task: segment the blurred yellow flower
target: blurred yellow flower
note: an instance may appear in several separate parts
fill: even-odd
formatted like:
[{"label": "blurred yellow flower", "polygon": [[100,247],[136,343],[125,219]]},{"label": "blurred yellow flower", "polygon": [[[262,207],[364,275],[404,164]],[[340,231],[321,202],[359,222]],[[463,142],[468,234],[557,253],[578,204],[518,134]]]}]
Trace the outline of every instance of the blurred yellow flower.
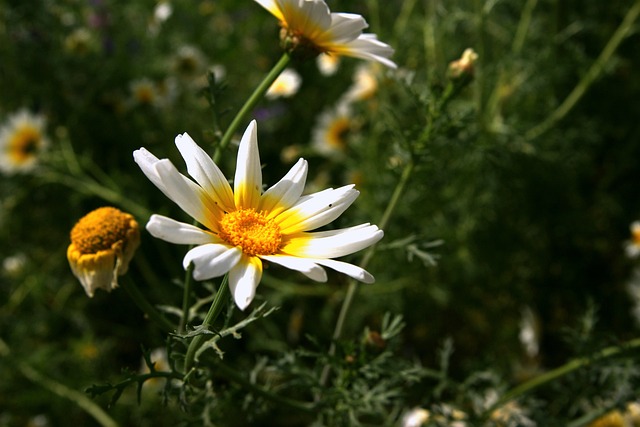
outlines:
[{"label": "blurred yellow flower", "polygon": [[318,117],[318,122],[314,128],[312,134],[312,148],[318,153],[325,156],[340,156],[346,151],[347,145],[347,136],[353,127],[354,121],[349,109],[346,105],[342,104],[335,108],[324,112]]},{"label": "blurred yellow flower", "polygon": [[5,124],[0,129],[0,169],[3,173],[11,175],[20,172],[27,172],[32,170],[37,165],[41,152],[49,146],[49,139],[44,135],[45,121],[44,115],[35,115],[26,110],[21,110],[10,116]]},{"label": "blurred yellow flower", "polygon": [[388,58],[395,52],[390,46],[377,40],[377,35],[361,32],[369,26],[361,15],[346,13],[332,13],[324,0],[255,0],[279,20],[281,28],[281,40],[285,49],[290,52],[306,57],[313,57],[323,53],[333,53],[339,55],[355,57],[363,59],[377,61],[391,68],[397,68],[396,64]]},{"label": "blurred yellow flower", "polygon": [[326,76],[330,76],[336,73],[339,67],[340,63],[340,57],[336,55],[332,55],[328,53],[322,53],[317,57],[316,62],[319,69],[322,75]]},{"label": "blurred yellow flower", "polygon": [[625,250],[628,257],[633,258],[640,256],[640,221],[635,221],[630,225],[631,239],[626,242],[625,246]]},{"label": "blurred yellow flower", "polygon": [[469,76],[473,76],[474,72],[474,65],[478,58],[478,54],[471,48],[467,48],[463,53],[460,59],[453,61],[449,64],[449,74],[452,78],[456,79],[465,75]]},{"label": "blurred yellow flower", "polygon": [[72,271],[81,283],[89,297],[93,297],[95,290],[102,288],[109,292],[118,286],[117,277],[126,273],[130,262],[140,242],[140,235],[137,222],[131,215],[112,207],[102,207],[91,212],[79,220],[70,232],[71,243],[67,250],[67,257]]}]

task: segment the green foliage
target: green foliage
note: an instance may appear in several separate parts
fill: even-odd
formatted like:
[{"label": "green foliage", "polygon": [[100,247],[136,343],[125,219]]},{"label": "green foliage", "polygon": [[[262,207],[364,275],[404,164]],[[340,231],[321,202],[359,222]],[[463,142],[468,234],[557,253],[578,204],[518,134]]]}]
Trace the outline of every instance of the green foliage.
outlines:
[{"label": "green foliage", "polygon": [[[0,426],[46,425],[225,426],[404,426],[411,409],[424,409],[423,426],[584,426],[612,410],[623,411],[640,396],[637,260],[624,256],[631,222],[640,218],[640,147],[637,13],[639,2],[564,2],[560,0],[383,2],[378,0],[329,2],[333,11],[362,13],[379,39],[393,46],[398,70],[371,68],[377,86],[372,96],[351,102],[343,149],[327,154],[313,145],[321,114],[339,107],[364,61],[344,57],[335,75],[323,76],[313,60],[289,64],[302,76],[302,88],[293,97],[258,100],[238,129],[223,140],[239,110],[281,55],[277,22],[255,2],[217,1],[81,0],[21,2],[0,2],[0,127],[21,108],[44,117],[49,144],[33,170],[1,177],[0,195]],[[181,267],[186,248],[152,238],[143,228],[152,212],[189,222],[189,218],[149,182],[132,160],[132,151],[142,146],[186,170],[171,139],[185,132],[214,157],[226,177],[233,177],[238,136],[250,118],[257,118],[264,183],[275,184],[301,155],[309,161],[308,192],[355,182],[361,196],[330,228],[372,222],[384,229],[385,237],[375,248],[343,259],[371,271],[377,283],[357,286],[343,275],[330,271],[328,283],[317,283],[275,265],[268,265],[252,306],[239,312],[219,280],[196,282]],[[143,238],[121,288],[87,298],[64,258],[72,226],[86,212],[108,204],[135,215]],[[471,68],[455,79],[450,66],[470,46],[480,55]],[[157,13],[160,4],[172,6],[168,18]]]}]

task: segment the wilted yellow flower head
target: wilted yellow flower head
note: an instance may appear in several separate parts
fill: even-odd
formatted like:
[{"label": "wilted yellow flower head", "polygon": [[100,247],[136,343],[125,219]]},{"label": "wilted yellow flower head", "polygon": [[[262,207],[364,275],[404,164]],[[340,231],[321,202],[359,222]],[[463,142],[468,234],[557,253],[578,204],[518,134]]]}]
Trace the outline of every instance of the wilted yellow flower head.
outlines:
[{"label": "wilted yellow flower head", "polygon": [[101,288],[109,292],[118,286],[117,277],[127,272],[129,263],[140,243],[140,236],[138,225],[133,216],[112,207],[102,207],[91,212],[79,220],[70,232],[71,242],[67,251],[67,257],[73,273],[81,283],[89,297],[93,297],[95,290]]}]

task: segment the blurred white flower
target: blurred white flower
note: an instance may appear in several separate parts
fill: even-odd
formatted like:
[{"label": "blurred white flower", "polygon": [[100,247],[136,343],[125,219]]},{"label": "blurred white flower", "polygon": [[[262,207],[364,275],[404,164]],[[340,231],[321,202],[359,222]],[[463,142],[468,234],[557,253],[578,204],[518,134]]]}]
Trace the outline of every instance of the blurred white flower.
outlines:
[{"label": "blurred white flower", "polygon": [[635,221],[630,225],[631,239],[625,242],[625,251],[627,256],[631,258],[635,258],[640,256],[640,221]]},{"label": "blurred white flower", "polygon": [[311,147],[318,153],[327,157],[343,155],[347,147],[347,139],[348,133],[352,130],[354,123],[353,117],[349,108],[346,104],[340,104],[336,107],[321,113],[312,132],[312,136]]},{"label": "blurred white flower", "polygon": [[323,76],[330,76],[335,74],[339,68],[340,62],[340,57],[337,55],[333,55],[326,53],[321,53],[316,59],[317,66]]},{"label": "blurred white flower", "polygon": [[379,74],[381,71],[379,65],[375,63],[365,64],[358,67],[355,72],[352,85],[343,96],[343,101],[347,103],[361,101],[372,98],[377,91],[379,86],[378,79]]},{"label": "blurred white flower", "polygon": [[297,93],[301,84],[302,80],[301,76],[293,69],[287,68],[279,75],[266,92],[265,97],[269,99],[275,99],[281,97],[290,97]]},{"label": "blurred white flower", "polygon": [[0,171],[9,175],[32,171],[36,166],[42,153],[49,145],[49,140],[45,134],[45,129],[46,121],[44,116],[30,113],[27,109],[23,109],[9,116],[6,122],[0,129]]},{"label": "blurred white flower", "polygon": [[422,427],[429,419],[430,415],[429,411],[422,408],[415,408],[405,414],[402,418],[401,427]]}]

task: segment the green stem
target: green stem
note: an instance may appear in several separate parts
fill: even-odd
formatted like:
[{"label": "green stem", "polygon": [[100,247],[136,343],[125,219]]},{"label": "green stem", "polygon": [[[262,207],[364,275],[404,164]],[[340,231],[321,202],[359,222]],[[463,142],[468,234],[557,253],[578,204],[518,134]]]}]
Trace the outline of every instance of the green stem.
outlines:
[{"label": "green stem", "polygon": [[178,329],[179,333],[184,333],[186,325],[189,319],[189,301],[192,287],[193,279],[192,274],[194,266],[193,263],[190,263],[186,270],[185,274],[183,298],[182,307],[182,317],[180,321]]},{"label": "green stem", "polygon": [[588,357],[584,357],[573,360],[557,368],[547,372],[517,386],[506,393],[492,406],[484,413],[484,419],[488,418],[492,412],[509,402],[518,398],[557,379],[577,370],[603,360],[619,356],[629,351],[640,349],[640,337],[619,346],[608,347]]},{"label": "green stem", "polygon": [[640,1],[636,1],[636,3],[629,9],[622,22],[612,36],[599,56],[576,86],[560,105],[541,123],[529,130],[525,135],[525,140],[531,140],[535,139],[543,134],[553,127],[556,123],[565,117],[584,95],[597,78],[601,75],[607,63],[622,41],[634,28],[634,23],[640,13]]},{"label": "green stem", "polygon": [[97,421],[100,426],[107,427],[118,427],[118,424],[101,408],[84,394],[76,390],[70,388],[63,384],[45,376],[26,363],[9,357],[11,352],[8,346],[0,338],[0,357],[6,357],[8,362],[14,365],[17,369],[24,377],[61,397],[69,400],[77,405]]},{"label": "green stem", "polygon": [[230,380],[234,381],[253,393],[279,404],[302,412],[311,413],[313,412],[313,404],[299,401],[275,394],[255,384],[221,362],[216,364],[215,372],[220,374]]},{"label": "green stem", "polygon": [[214,162],[218,163],[224,150],[231,140],[240,125],[255,106],[262,98],[271,85],[286,67],[290,62],[291,58],[288,53],[284,53],[280,59],[258,86],[234,118],[224,134],[220,142],[215,151],[213,158]]},{"label": "green stem", "polygon": [[130,277],[126,275],[121,278],[121,287],[125,290],[140,309],[159,327],[165,332],[170,333],[175,331],[175,326],[160,313],[155,308],[146,298]]},{"label": "green stem", "polygon": [[[381,229],[385,229],[388,224],[393,213],[398,205],[416,165],[412,159],[406,165],[389,203],[378,223]],[[354,298],[358,289],[359,282],[352,280],[349,283],[346,295],[341,307],[332,338],[332,343],[329,350],[329,356],[334,356],[336,349],[336,342],[341,336],[346,319]],[[359,266],[365,269],[375,253],[377,245],[373,245],[367,249]],[[323,386],[328,379],[330,366],[326,365],[322,373],[320,382]]]},{"label": "green stem", "polygon": [[[221,284],[220,288],[216,294],[211,306],[200,328],[207,328],[213,324],[221,312],[230,293],[228,283],[228,275],[225,275]],[[196,352],[205,340],[206,336],[203,334],[195,336],[189,345],[185,358],[184,372],[188,376],[192,368]]]}]

